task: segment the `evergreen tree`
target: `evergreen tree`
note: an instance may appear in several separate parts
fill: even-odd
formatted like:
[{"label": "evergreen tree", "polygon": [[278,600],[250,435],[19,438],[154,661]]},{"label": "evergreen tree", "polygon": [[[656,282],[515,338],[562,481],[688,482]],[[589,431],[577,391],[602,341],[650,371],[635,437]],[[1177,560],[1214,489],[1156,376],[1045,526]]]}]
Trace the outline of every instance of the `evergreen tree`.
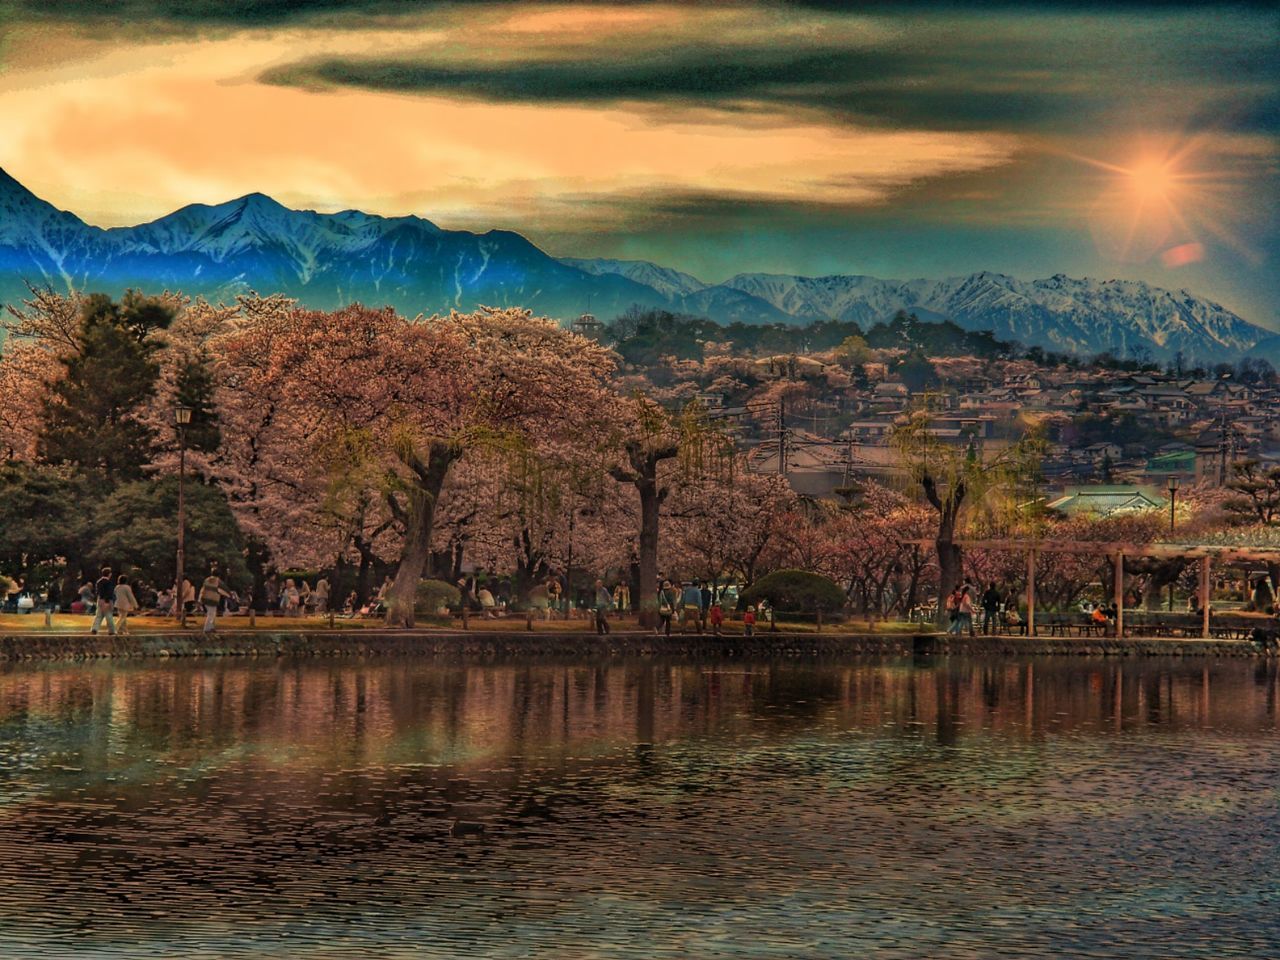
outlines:
[{"label": "evergreen tree", "polygon": [[81,315],[76,347],[61,358],[67,375],[53,385],[45,407],[43,428],[37,450],[47,463],[76,465],[105,488],[140,477],[153,441],[152,432],[138,417],[146,400],[153,394],[160,368],[155,357],[161,345],[155,335],[167,328],[174,318],[171,308],[131,290],[118,304],[100,293],[88,297]]},{"label": "evergreen tree", "polygon": [[176,375],[176,398],[177,402],[192,409],[191,421],[186,430],[186,441],[188,448],[208,453],[216,451],[222,442],[218,417],[214,404],[214,381],[211,361],[207,354],[202,351],[195,356],[186,358],[179,364]]},{"label": "evergreen tree", "polygon": [[61,558],[72,564],[81,556],[89,533],[89,513],[84,506],[86,494],[82,476],[71,468],[9,461],[0,464],[0,568],[29,576],[35,568],[56,566]]},{"label": "evergreen tree", "polygon": [[[172,583],[176,575],[175,533],[177,526],[177,477],[167,476],[122,484],[103,503],[101,511],[96,511],[93,526],[92,556],[100,563],[108,563],[118,570],[137,568],[141,577],[159,586]],[[186,483],[186,575],[196,582],[216,563],[224,578],[238,590],[247,591],[253,582],[244,559],[244,540],[223,492],[211,484]]]}]

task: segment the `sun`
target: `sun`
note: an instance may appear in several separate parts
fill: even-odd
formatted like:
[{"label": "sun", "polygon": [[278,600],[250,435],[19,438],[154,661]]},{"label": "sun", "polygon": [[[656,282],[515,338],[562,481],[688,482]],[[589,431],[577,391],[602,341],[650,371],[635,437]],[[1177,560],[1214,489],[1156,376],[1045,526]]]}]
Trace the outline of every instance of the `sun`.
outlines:
[{"label": "sun", "polygon": [[1123,171],[1130,188],[1140,200],[1167,200],[1175,190],[1179,178],[1177,172],[1168,160],[1144,156]]},{"label": "sun", "polygon": [[1072,152],[1065,155],[1094,169],[1097,195],[1082,211],[1097,248],[1105,257],[1123,262],[1144,262],[1158,256],[1167,268],[1195,263],[1209,255],[1205,242],[1207,236],[1253,259],[1256,255],[1231,226],[1241,215],[1242,200],[1230,166],[1212,136],[1207,133],[1162,140],[1146,137],[1130,143],[1126,159],[1104,160]]}]

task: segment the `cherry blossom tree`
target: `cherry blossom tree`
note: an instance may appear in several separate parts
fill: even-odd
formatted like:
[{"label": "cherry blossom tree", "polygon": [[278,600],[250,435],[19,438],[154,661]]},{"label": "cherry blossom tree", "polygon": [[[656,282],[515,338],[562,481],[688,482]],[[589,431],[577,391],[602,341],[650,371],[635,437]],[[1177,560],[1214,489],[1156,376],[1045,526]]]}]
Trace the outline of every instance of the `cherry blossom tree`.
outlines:
[{"label": "cherry blossom tree", "polygon": [[690,404],[680,414],[672,413],[644,395],[637,394],[614,407],[617,429],[614,437],[619,461],[609,466],[609,473],[618,483],[632,486],[637,493],[640,520],[636,554],[638,584],[633,584],[634,602],[639,613],[641,626],[652,627],[657,623],[656,589],[661,512],[675,482],[683,483],[699,476],[730,473],[734,462],[731,445],[726,438],[710,430],[700,405]]},{"label": "cherry blossom tree", "polygon": [[607,395],[605,385],[614,368],[611,354],[599,345],[521,310],[483,309],[477,312],[408,320],[389,310],[374,310],[356,305],[329,313],[289,308],[281,326],[267,331],[260,364],[263,375],[280,380],[284,413],[307,422],[305,452],[314,457],[340,440],[347,449],[362,448],[368,461],[380,466],[383,501],[403,532],[396,577],[388,597],[388,624],[412,627],[414,596],[431,554],[437,507],[453,466],[475,451],[511,449],[555,437],[592,432]]},{"label": "cherry blossom tree", "polygon": [[917,603],[924,576],[932,567],[928,554],[912,541],[928,537],[931,519],[928,509],[911,501],[902,494],[871,480],[858,485],[846,506],[829,510],[823,532],[828,542],[824,555],[828,575],[844,585],[851,602],[862,612],[885,615],[896,608],[905,614]]},{"label": "cherry blossom tree", "polygon": [[661,552],[665,565],[715,583],[729,577],[749,586],[765,568],[777,566],[770,561],[783,553],[783,527],[798,500],[785,479],[775,474],[762,475],[747,472],[742,458],[730,477],[702,476],[676,486],[668,505],[671,531]]}]

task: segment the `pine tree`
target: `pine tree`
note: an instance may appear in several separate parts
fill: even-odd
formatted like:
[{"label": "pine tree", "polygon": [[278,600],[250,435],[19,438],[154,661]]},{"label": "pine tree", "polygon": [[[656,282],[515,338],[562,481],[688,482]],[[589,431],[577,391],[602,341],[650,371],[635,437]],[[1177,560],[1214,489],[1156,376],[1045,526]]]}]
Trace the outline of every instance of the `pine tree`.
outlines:
[{"label": "pine tree", "polygon": [[216,452],[222,442],[218,415],[214,406],[215,387],[211,361],[207,353],[202,351],[197,355],[183,359],[178,366],[175,381],[177,402],[192,409],[192,417],[186,432],[186,441],[188,448],[208,453]]},{"label": "pine tree", "polygon": [[93,479],[108,487],[141,477],[154,437],[140,417],[144,403],[154,392],[159,371],[156,355],[162,345],[155,335],[170,325],[174,314],[168,306],[130,290],[118,304],[100,293],[87,298],[81,315],[76,347],[61,357],[67,375],[53,385],[45,405],[43,429],[38,444],[39,455],[49,463],[77,466]]}]

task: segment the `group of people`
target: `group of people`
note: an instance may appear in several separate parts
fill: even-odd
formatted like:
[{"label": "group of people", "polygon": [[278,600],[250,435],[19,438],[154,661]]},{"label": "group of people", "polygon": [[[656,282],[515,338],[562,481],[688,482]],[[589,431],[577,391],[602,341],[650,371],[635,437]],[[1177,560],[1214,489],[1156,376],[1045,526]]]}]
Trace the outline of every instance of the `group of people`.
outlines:
[{"label": "group of people", "polygon": [[298,617],[308,614],[325,614],[329,609],[331,588],[328,580],[323,576],[318,577],[314,588],[303,578],[285,578],[282,585],[278,573],[272,572],[265,578],[263,586],[266,604],[264,612],[270,615],[279,614],[291,617]]},{"label": "group of people", "polygon": [[[680,622],[685,633],[691,630],[702,633],[709,629],[717,636],[721,635],[725,619],[723,591],[716,591],[705,581],[685,581],[662,578],[657,593],[658,612],[660,624],[656,631],[670,637],[673,623]],[[748,604],[743,613],[744,634],[752,637],[757,621],[757,607]],[[762,600],[758,608],[760,619],[768,619],[772,613]]]},{"label": "group of people", "polygon": [[[113,577],[111,567],[103,567],[97,580],[82,586],[79,592],[79,601],[85,610],[93,610],[93,618],[89,632],[96,635],[104,625],[110,635],[127,635],[130,617],[140,612],[141,607],[129,576],[123,573]],[[183,582],[183,601],[185,605],[187,589],[205,610],[204,633],[214,632],[219,608],[230,595],[214,567],[203,581],[197,597],[189,579]],[[175,614],[172,589],[157,593],[156,610],[164,614]]]},{"label": "group of people", "polygon": [[[186,577],[178,587],[156,588],[125,573],[114,575],[109,567],[103,567],[97,578],[83,580],[67,608],[73,613],[92,614],[90,632],[95,634],[104,628],[111,634],[128,634],[129,618],[144,615],[175,617],[204,612],[204,632],[214,632],[219,615],[240,613],[251,603],[252,597],[243,597],[222,579],[217,563],[212,563],[208,575],[194,583]],[[319,576],[313,588],[305,579],[284,578],[283,583],[275,573],[270,573],[264,583],[265,613],[289,616],[326,613],[329,608],[330,586],[325,576]],[[59,585],[55,580],[42,595],[23,588],[15,608],[26,613],[41,606],[52,613],[63,609]]]},{"label": "group of people", "polygon": [[975,598],[976,589],[967,582],[962,582],[945,598],[944,607],[947,617],[947,633],[958,635],[967,632],[971,637],[977,634],[977,612],[982,613],[981,630],[984,635],[991,635],[1006,630],[1015,630],[1021,628],[1023,621],[1018,609],[1017,597],[1013,590],[1003,593],[993,580],[979,598]]}]

